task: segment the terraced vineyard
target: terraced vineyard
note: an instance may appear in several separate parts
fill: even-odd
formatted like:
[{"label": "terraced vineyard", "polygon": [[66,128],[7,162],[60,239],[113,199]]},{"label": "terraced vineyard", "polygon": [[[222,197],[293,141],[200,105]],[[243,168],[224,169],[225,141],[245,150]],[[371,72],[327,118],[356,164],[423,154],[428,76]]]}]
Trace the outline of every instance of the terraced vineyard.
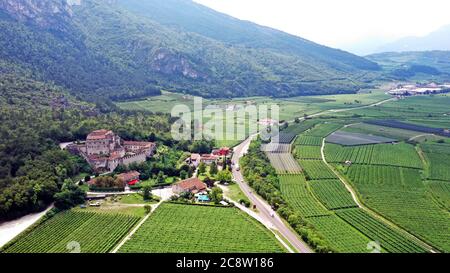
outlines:
[{"label": "terraced vineyard", "polygon": [[381,247],[391,253],[419,253],[428,252],[425,248],[411,239],[407,238],[396,229],[387,225],[360,209],[346,209],[337,212],[337,215],[350,224],[362,232],[374,241],[379,242]]},{"label": "terraced vineyard", "polygon": [[270,253],[285,252],[285,250],[271,232],[259,223],[235,208],[187,205],[164,203],[150,216],[132,237],[120,248],[118,252],[127,253],[243,253]]},{"label": "terraced vineyard", "polygon": [[294,158],[290,153],[267,153],[267,155],[271,163],[271,164],[279,174],[298,174],[302,172],[301,168],[297,162]]},{"label": "terraced vineyard", "polygon": [[68,211],[60,213],[43,223],[27,234],[21,237],[17,242],[6,248],[3,252],[8,253],[68,253],[73,250],[70,248],[71,242],[79,243],[81,253],[105,253],[111,251],[114,246],[127,234],[140,218],[135,216],[116,214],[101,213],[74,211]]},{"label": "terraced vineyard", "polygon": [[304,171],[307,175],[307,178],[310,180],[333,179],[337,178],[335,174],[333,172],[323,161],[319,160],[302,160],[301,159],[300,164]]},{"label": "terraced vineyard", "polygon": [[304,217],[318,216],[323,215],[329,215],[329,212],[322,206],[314,198],[311,193],[308,189],[308,186],[304,176],[302,175],[279,175],[280,183],[280,189],[285,200],[291,206],[297,211]]},{"label": "terraced vineyard", "polygon": [[357,207],[357,205],[354,201],[349,191],[346,189],[344,184],[339,180],[334,179],[332,180],[317,180],[309,181],[312,191],[317,197],[320,201],[323,204],[330,210],[345,208]]},{"label": "terraced vineyard", "polygon": [[423,166],[421,160],[413,145],[403,143],[399,144],[384,144],[370,145],[350,147],[346,147],[334,144],[326,144],[325,153],[328,162],[341,163],[347,161],[357,164],[363,164],[382,165],[415,168],[421,169]]}]

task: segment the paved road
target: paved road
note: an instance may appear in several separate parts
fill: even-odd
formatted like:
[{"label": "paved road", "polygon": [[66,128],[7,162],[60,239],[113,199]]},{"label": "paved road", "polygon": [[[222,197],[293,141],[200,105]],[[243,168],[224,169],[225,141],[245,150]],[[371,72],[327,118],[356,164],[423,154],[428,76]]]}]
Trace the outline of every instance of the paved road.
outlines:
[{"label": "paved road", "polygon": [[[256,205],[258,211],[259,216],[266,222],[270,223],[274,229],[278,230],[278,231],[292,246],[296,248],[298,252],[305,253],[312,253],[312,251],[308,245],[304,241],[300,240],[296,233],[290,229],[287,225],[269,205],[268,203],[254,193],[252,189],[245,183],[241,172],[233,168],[233,176],[235,180],[240,187],[243,192],[250,200],[252,204]],[[248,139],[243,142],[234,148],[233,162],[238,163],[240,158],[246,153],[249,147],[251,141],[253,137],[249,137]]]},{"label": "paved road", "polygon": [[[254,194],[252,189],[245,183],[241,172],[233,168],[233,177],[244,193],[257,208],[259,212],[258,216],[266,223],[270,223],[273,228],[279,231],[284,238],[301,253],[311,253],[313,252],[309,246],[299,238],[295,232],[290,229],[287,225],[270,206],[265,200]],[[316,113],[308,116],[310,118],[320,116],[329,113],[335,113],[367,108],[377,106],[396,99],[391,98],[368,105],[358,107],[338,109],[332,109]],[[240,158],[247,152],[251,141],[255,135],[250,137],[234,148],[233,162],[238,163]],[[303,120],[306,118],[302,117],[298,120]]]}]

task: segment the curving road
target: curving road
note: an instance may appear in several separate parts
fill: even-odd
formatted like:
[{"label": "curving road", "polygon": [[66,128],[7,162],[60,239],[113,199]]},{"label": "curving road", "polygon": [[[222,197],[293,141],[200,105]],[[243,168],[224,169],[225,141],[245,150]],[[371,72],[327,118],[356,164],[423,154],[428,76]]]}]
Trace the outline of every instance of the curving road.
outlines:
[{"label": "curving road", "polygon": [[[296,250],[301,253],[311,253],[313,252],[307,244],[301,240],[299,238],[295,232],[288,226],[270,206],[267,202],[260,197],[255,194],[248,184],[245,183],[241,172],[234,167],[232,171],[234,178],[236,182],[240,187],[243,192],[249,199],[251,203],[255,205],[259,212],[258,214],[262,220],[266,222],[271,224],[272,228],[278,231]],[[234,148],[233,162],[238,163],[240,158],[246,153],[249,147],[250,143],[254,136],[251,136],[239,145]]]},{"label": "curving road", "polygon": [[[264,222],[270,224],[271,228],[276,230],[300,253],[311,253],[313,252],[309,246],[299,238],[297,234],[288,226],[270,206],[265,200],[255,194],[248,184],[244,182],[243,174],[233,166],[232,174],[235,180],[243,192],[257,208],[259,212],[258,215]],[[357,107],[327,110],[309,115],[309,118],[323,115],[329,113],[335,113],[367,108],[377,106],[396,99],[394,98],[390,98],[375,103],[363,106]],[[234,148],[234,152],[232,161],[238,164],[240,159],[248,150],[251,140],[257,135],[253,135]],[[304,120],[305,118],[301,116],[300,120]]]}]

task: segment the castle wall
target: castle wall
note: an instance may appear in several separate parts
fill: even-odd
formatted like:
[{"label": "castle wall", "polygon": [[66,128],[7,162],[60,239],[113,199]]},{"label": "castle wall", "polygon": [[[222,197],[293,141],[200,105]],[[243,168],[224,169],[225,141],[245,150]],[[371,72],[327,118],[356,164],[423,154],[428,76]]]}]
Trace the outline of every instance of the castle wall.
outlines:
[{"label": "castle wall", "polygon": [[145,153],[141,153],[134,155],[130,156],[126,156],[122,158],[122,164],[124,165],[128,165],[134,163],[140,163],[145,162],[147,157]]}]

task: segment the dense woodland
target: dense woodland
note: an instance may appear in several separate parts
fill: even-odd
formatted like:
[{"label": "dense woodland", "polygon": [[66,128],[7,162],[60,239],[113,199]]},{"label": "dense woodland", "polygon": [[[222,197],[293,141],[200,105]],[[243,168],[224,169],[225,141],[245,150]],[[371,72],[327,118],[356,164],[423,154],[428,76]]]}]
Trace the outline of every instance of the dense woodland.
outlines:
[{"label": "dense woodland", "polygon": [[[365,59],[346,52],[325,47],[300,38],[245,22],[227,19],[236,27],[232,29],[226,29],[222,26],[216,33],[223,33],[223,37],[213,36],[201,28],[195,33],[195,20],[184,30],[166,22],[167,17],[162,18],[151,12],[151,6],[141,10],[145,13],[135,13],[137,2],[131,2],[125,9],[122,5],[109,4],[103,0],[84,0],[81,6],[66,7],[60,1],[44,0],[51,8],[70,11],[56,15],[45,9],[36,11],[25,1],[19,0],[23,7],[14,13],[0,12],[0,59],[19,65],[33,71],[34,79],[51,81],[70,90],[75,95],[86,98],[105,97],[115,100],[125,100],[160,94],[161,89],[210,97],[237,97],[258,95],[281,96],[344,93],[355,93],[373,79],[378,65]],[[157,1],[165,9],[161,14],[178,13],[180,3]],[[201,16],[202,10],[198,4],[183,1],[193,13],[191,17]],[[40,14],[25,21],[23,17],[37,12]],[[216,25],[214,13],[207,25]],[[252,36],[253,45],[244,41]],[[229,35],[235,35],[237,40],[230,39]],[[271,48],[282,44],[281,48]]]},{"label": "dense woodland", "polygon": [[31,80],[11,74],[0,74],[0,207],[0,219],[15,217],[31,211],[40,210],[52,201],[55,193],[60,191],[66,179],[76,176],[77,174],[91,171],[83,160],[59,149],[58,142],[86,139],[86,135],[92,130],[100,128],[112,129],[125,139],[136,140],[147,140],[151,138],[161,142],[168,138],[169,126],[169,120],[168,116],[156,114],[146,115],[136,112],[127,112],[119,111],[102,102],[97,105],[79,101],[69,95],[62,89],[54,85]]}]

